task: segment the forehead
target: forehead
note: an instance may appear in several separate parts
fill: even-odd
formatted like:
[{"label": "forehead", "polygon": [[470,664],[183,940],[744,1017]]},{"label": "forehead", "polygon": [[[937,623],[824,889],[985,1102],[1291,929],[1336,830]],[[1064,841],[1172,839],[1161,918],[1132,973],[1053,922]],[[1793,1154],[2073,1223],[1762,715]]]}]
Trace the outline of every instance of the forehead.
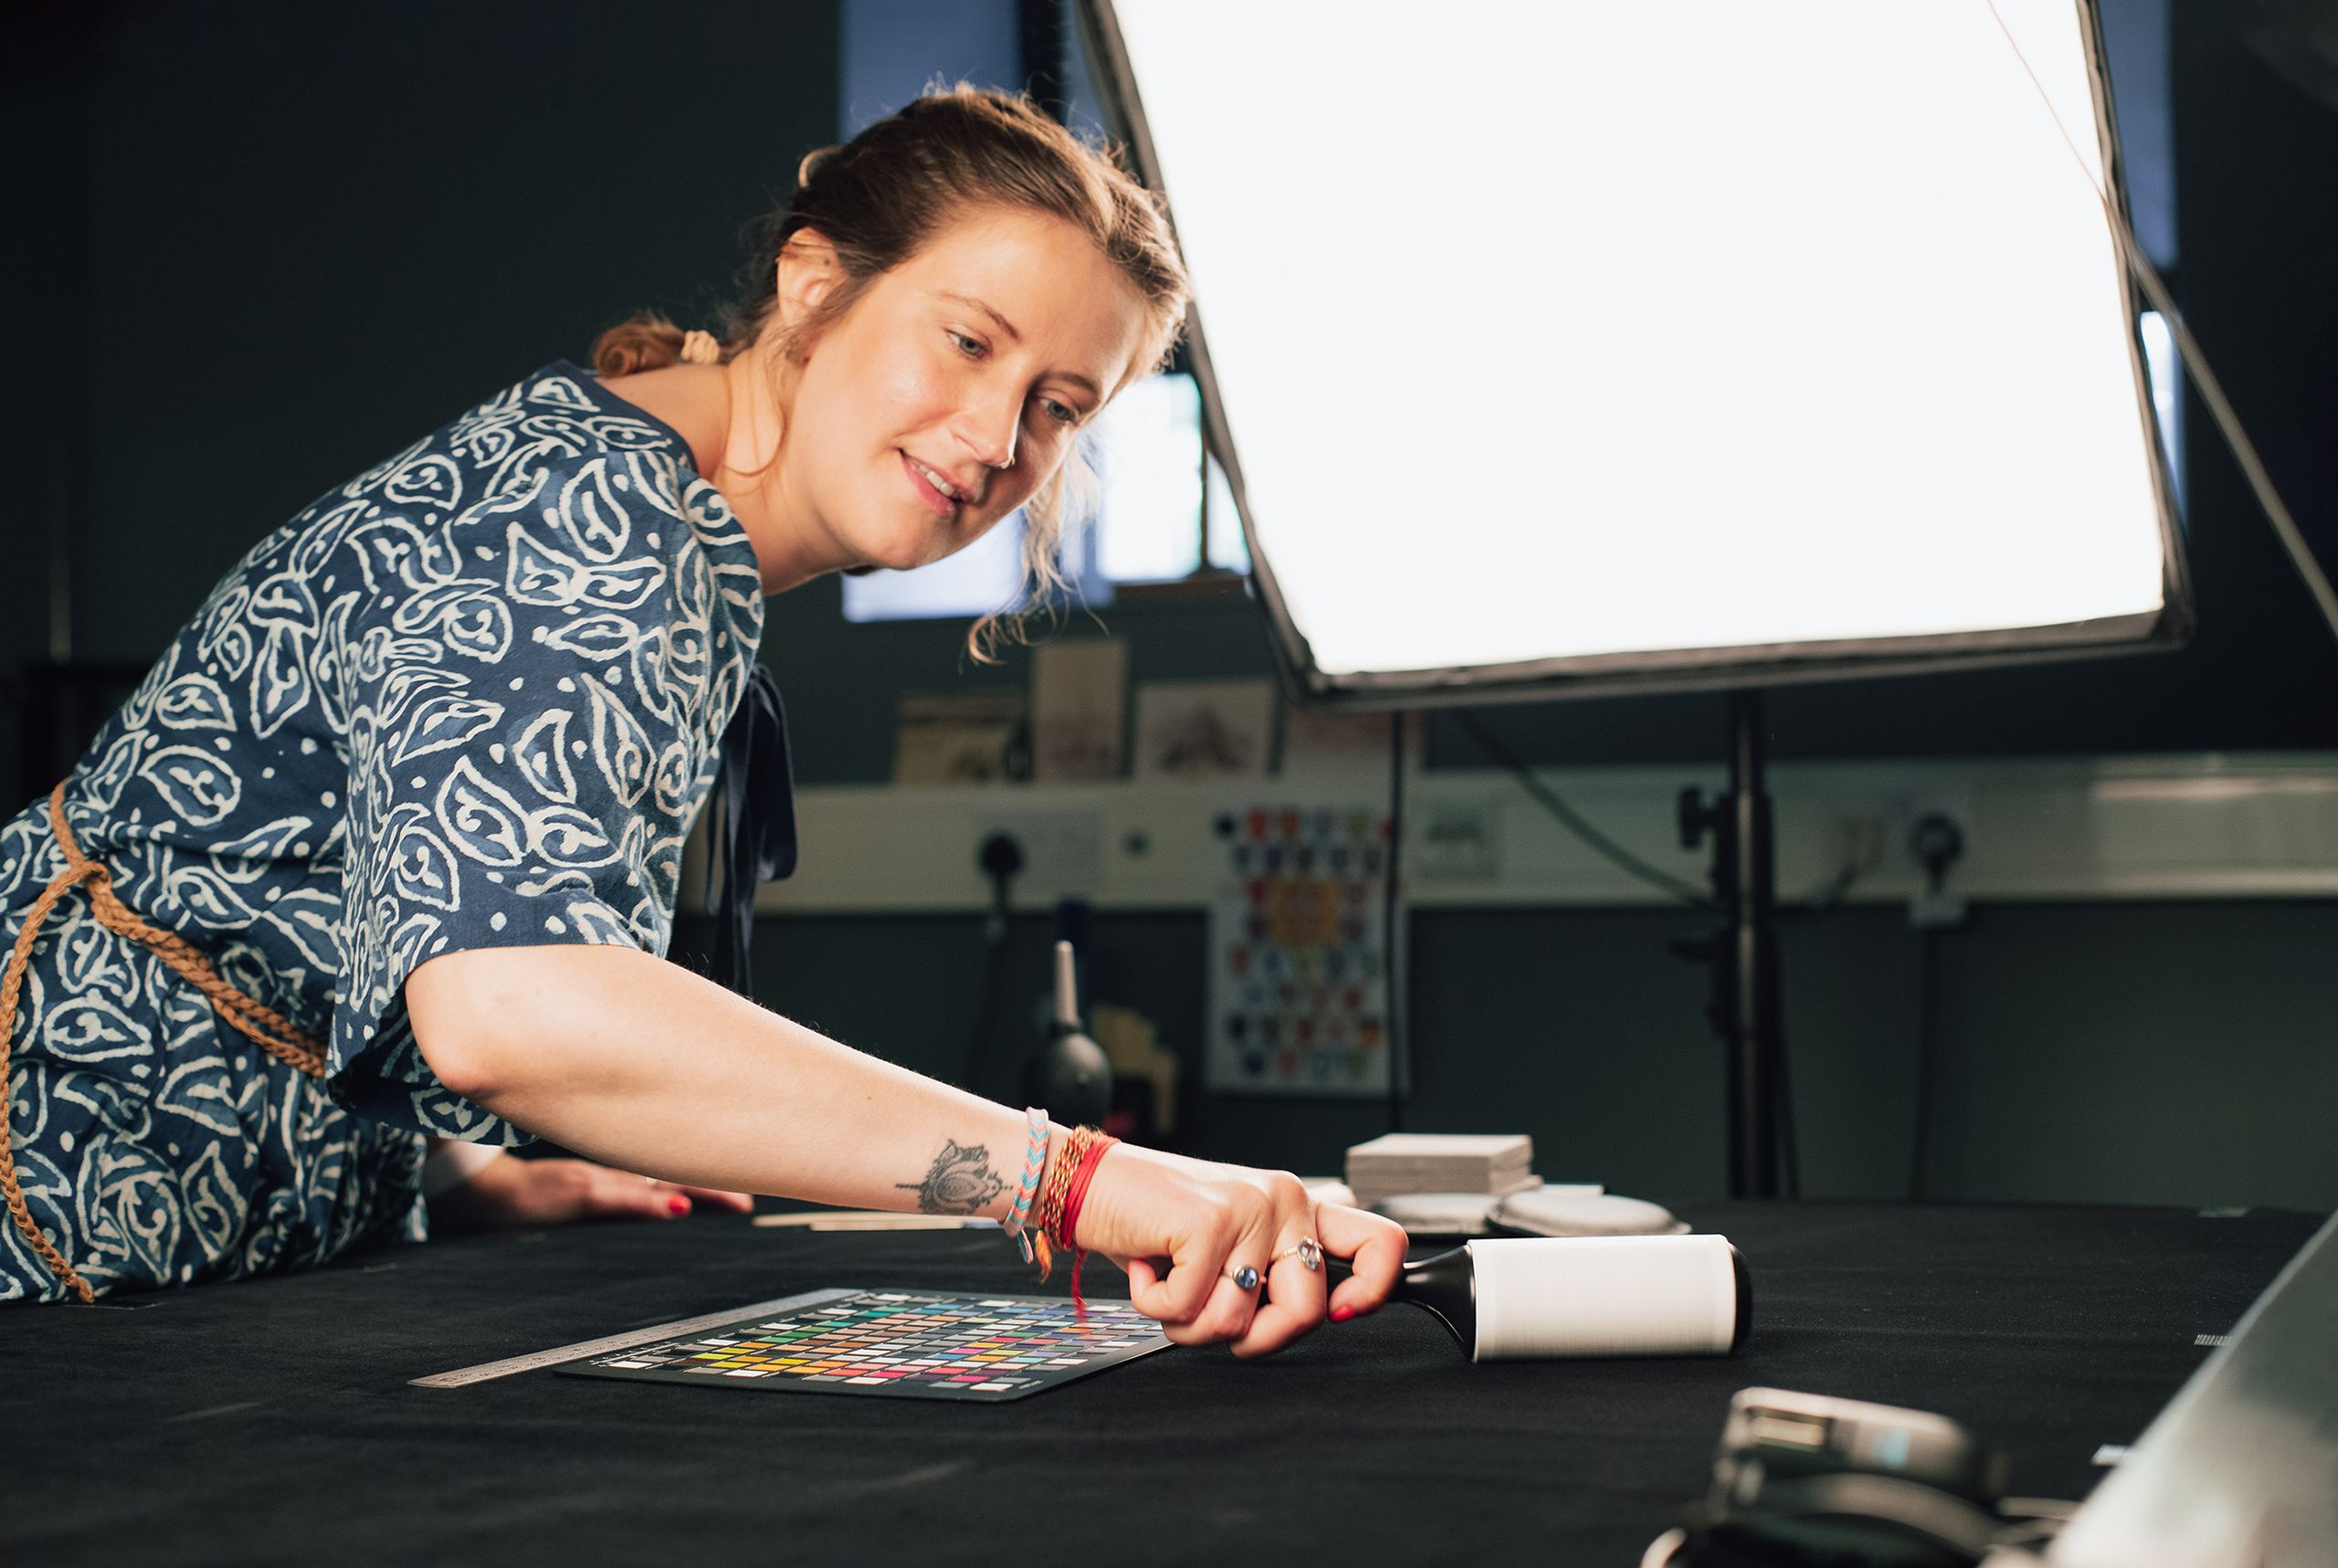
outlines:
[{"label": "forehead", "polygon": [[[888,290],[900,305],[966,315],[975,300],[1011,323],[1021,341],[998,342],[999,353],[1027,352],[1042,362],[1043,369],[1082,374],[1108,392],[1119,385],[1144,329],[1144,305],[1135,288],[1084,234],[1062,219],[1025,210],[986,209],[952,225],[886,277]],[[995,325],[976,309],[972,324],[989,331]]]}]

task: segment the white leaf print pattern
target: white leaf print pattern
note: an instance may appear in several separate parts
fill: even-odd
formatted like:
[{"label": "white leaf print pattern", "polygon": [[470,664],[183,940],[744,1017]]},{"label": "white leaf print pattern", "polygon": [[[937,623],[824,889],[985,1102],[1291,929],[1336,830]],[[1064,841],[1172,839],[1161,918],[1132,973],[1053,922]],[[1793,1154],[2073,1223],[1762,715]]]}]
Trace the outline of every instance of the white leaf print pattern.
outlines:
[{"label": "white leaf print pattern", "polygon": [[152,785],[175,816],[193,826],[208,826],[224,821],[235,809],[242,795],[241,780],[222,754],[191,746],[170,746],[155,752],[138,771],[140,776]]},{"label": "white leaf print pattern", "polygon": [[688,740],[677,740],[659,753],[653,778],[653,797],[659,809],[671,816],[679,817],[685,814],[694,793],[696,765]]},{"label": "white leaf print pattern", "polygon": [[521,603],[554,607],[586,605],[619,610],[635,609],[663,584],[664,564],[654,559],[637,559],[604,564],[584,563],[537,539],[517,522],[510,525],[507,588],[511,597]]},{"label": "white leaf print pattern", "polygon": [[555,802],[574,805],[578,799],[577,784],[568,761],[568,730],[571,715],[566,709],[548,710],[529,725],[513,750],[513,762],[521,774],[542,796]]},{"label": "white leaf print pattern", "polygon": [[558,868],[588,869],[610,864],[617,858],[617,849],[595,818],[572,806],[555,805],[543,807],[532,814],[528,821],[531,855]]},{"label": "white leaf print pattern", "polygon": [[399,898],[449,913],[458,912],[460,907],[460,880],[455,857],[437,835],[416,820],[409,820],[400,832],[392,848],[393,887]]},{"label": "white leaf print pattern", "polygon": [[398,609],[392,625],[400,632],[433,636],[457,653],[485,664],[500,663],[510,649],[513,627],[509,608],[502,601],[500,584],[462,578],[419,594]]},{"label": "white leaf print pattern", "polygon": [[[26,1202],[100,1289],[239,1276],[327,1259],[362,1238],[411,1233],[423,1130],[509,1142],[521,1134],[438,1085],[414,1044],[396,984],[429,954],[499,940],[606,942],[665,951],[680,844],[761,627],[752,550],[715,489],[690,471],[670,432],[621,414],[574,371],[532,376],[326,497],[254,544],[159,658],[69,781],[68,809],[132,909],[196,941],[240,989],[328,1039],[341,1074],[332,1095],[225,1028],[207,1002],[149,953],[99,927],[78,899],[59,910],[26,968],[11,1108]],[[20,910],[60,863],[38,807],[0,824],[0,910]],[[35,1257],[0,1235],[0,1300],[62,1293]]]},{"label": "white leaf print pattern", "polygon": [[596,663],[620,656],[648,640],[631,620],[618,615],[604,613],[580,616],[549,631],[543,639],[544,647],[575,653]]},{"label": "white leaf print pattern", "polygon": [[501,704],[467,696],[444,694],[429,698],[416,706],[405,728],[405,736],[392,761],[401,766],[430,753],[458,748],[477,735],[495,726],[505,711]]},{"label": "white leaf print pattern", "polygon": [[273,735],[308,703],[310,692],[309,638],[303,630],[281,624],[269,626],[252,677],[253,733],[263,738]]},{"label": "white leaf print pattern", "polygon": [[40,1043],[46,1053],[62,1061],[89,1064],[140,1055],[148,1048],[145,1029],[119,1005],[91,994],[68,998],[50,1008],[41,1022]]},{"label": "white leaf print pattern", "polygon": [[292,846],[312,827],[313,819],[302,814],[265,822],[214,846],[211,852],[217,873],[229,881],[247,884],[268,872],[275,861],[292,858]]},{"label": "white leaf print pattern", "polygon": [[461,504],[463,488],[460,471],[448,457],[435,454],[422,457],[402,466],[391,475],[384,490],[384,497],[394,504],[454,510]]},{"label": "white leaf print pattern", "polygon": [[153,710],[156,721],[166,727],[182,730],[231,731],[236,728],[232,700],[216,680],[200,673],[179,676],[163,688]]},{"label": "white leaf print pattern", "polygon": [[337,942],[342,929],[344,914],[342,900],[335,894],[317,889],[296,889],[265,907],[259,920],[290,943],[322,979],[331,980],[342,971]]},{"label": "white leaf print pattern", "polygon": [[638,722],[597,680],[581,681],[592,710],[592,754],[606,783],[619,804],[628,807],[637,805],[647,791],[652,763],[647,739]]},{"label": "white leaf print pattern", "polygon": [[573,900],[565,907],[565,915],[570,928],[590,944],[631,947],[638,945],[628,927],[603,904]]},{"label": "white leaf print pattern", "polygon": [[188,865],[170,873],[165,879],[165,898],[186,913],[191,921],[216,931],[239,931],[251,924],[258,913],[240,895],[234,885],[208,865]]},{"label": "white leaf print pattern", "polygon": [[630,531],[627,510],[616,490],[631,486],[630,475],[611,473],[608,459],[597,458],[582,464],[560,491],[556,512],[571,547],[588,562],[600,563],[616,562],[626,552]]},{"label": "white leaf print pattern", "polygon": [[120,735],[107,746],[97,765],[81,774],[79,795],[91,809],[101,813],[112,811],[128,782],[138,773],[142,756],[155,738],[146,732],[134,731]]},{"label": "white leaf print pattern", "polygon": [[469,756],[458,760],[437,793],[434,805],[436,819],[445,838],[465,856],[488,866],[504,868],[521,864],[528,839],[526,812],[510,794],[483,776]]}]

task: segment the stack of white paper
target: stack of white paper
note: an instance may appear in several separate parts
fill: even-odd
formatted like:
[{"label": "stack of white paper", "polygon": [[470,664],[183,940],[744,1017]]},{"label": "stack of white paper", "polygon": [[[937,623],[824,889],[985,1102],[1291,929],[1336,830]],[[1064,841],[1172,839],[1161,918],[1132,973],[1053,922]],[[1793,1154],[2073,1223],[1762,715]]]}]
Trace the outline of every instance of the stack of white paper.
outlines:
[{"label": "stack of white paper", "polygon": [[1346,1178],[1358,1204],[1367,1206],[1395,1195],[1423,1193],[1468,1193],[1498,1196],[1540,1185],[1532,1168],[1532,1139],[1526,1135],[1486,1135],[1390,1133],[1351,1148],[1346,1155]]}]

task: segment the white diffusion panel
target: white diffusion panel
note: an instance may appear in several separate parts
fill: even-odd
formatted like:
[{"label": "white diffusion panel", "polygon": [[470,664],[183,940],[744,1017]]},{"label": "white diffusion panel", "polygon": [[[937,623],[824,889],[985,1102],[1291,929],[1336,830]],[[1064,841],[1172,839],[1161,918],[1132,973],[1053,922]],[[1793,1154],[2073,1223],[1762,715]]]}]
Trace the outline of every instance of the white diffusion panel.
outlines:
[{"label": "white diffusion panel", "polygon": [[1322,675],[1440,670],[1691,650],[1790,650],[2155,618],[2164,603],[2164,526],[2118,255],[2092,184],[2103,178],[2083,18],[2074,0],[1996,0],[2019,53],[1982,0],[1484,0],[1431,8],[1399,1],[1116,0],[1112,8],[1186,257],[1259,552]]}]

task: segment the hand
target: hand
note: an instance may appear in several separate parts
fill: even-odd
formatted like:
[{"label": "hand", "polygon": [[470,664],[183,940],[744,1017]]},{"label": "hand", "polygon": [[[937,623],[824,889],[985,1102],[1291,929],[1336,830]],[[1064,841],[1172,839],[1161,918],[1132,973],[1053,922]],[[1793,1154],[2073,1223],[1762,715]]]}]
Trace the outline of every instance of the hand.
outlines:
[{"label": "hand", "polygon": [[[1101,1157],[1079,1216],[1077,1241],[1110,1258],[1128,1273],[1132,1306],[1159,1321],[1172,1342],[1193,1345],[1226,1341],[1237,1357],[1260,1357],[1282,1348],[1324,1321],[1372,1312],[1385,1302],[1402,1269],[1406,1235],[1394,1222],[1358,1209],[1314,1202],[1296,1175],[1205,1162],[1122,1143]],[[1327,1299],[1324,1273],[1306,1269],[1290,1249],[1307,1236],[1316,1237],[1325,1254],[1352,1259],[1353,1273]],[[1241,1290],[1229,1276],[1243,1265],[1260,1269],[1264,1288]]]},{"label": "hand", "polygon": [[490,1161],[466,1181],[430,1200],[432,1226],[456,1232],[618,1218],[669,1220],[690,1214],[699,1202],[729,1212],[752,1212],[752,1194],[664,1183],[573,1158],[521,1159],[507,1155]]}]

